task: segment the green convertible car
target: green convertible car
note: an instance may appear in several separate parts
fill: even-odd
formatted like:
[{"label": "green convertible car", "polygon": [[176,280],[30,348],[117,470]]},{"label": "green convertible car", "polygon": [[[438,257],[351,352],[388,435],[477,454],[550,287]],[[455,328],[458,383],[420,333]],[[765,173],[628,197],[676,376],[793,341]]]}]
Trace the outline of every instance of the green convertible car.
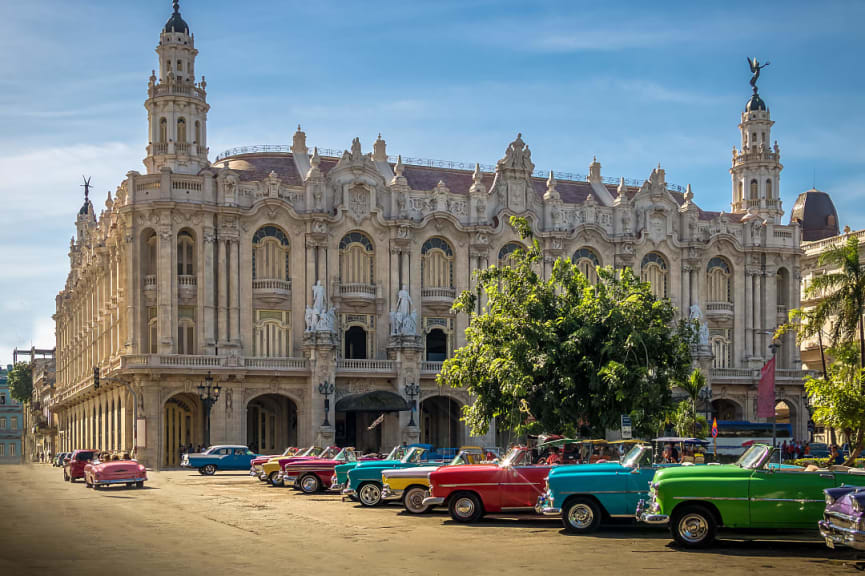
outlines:
[{"label": "green convertible car", "polygon": [[649,499],[640,502],[637,509],[637,520],[651,524],[668,524],[675,542],[687,547],[703,547],[714,540],[718,528],[787,530],[812,529],[816,531],[823,514],[825,502],[823,490],[844,485],[865,486],[865,470],[836,466],[821,469],[783,466],[771,462],[774,448],[756,443],[744,453],[735,464],[677,467],[658,470],[650,484]]}]

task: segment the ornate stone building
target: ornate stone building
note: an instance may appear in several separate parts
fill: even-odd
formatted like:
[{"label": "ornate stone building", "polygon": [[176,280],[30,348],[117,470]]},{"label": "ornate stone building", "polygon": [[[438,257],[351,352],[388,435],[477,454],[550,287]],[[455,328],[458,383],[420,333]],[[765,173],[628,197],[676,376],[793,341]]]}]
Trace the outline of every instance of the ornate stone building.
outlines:
[{"label": "ornate stone building", "polygon": [[[544,248],[543,274],[549,273],[556,258],[572,258],[592,277],[596,266],[632,267],[682,310],[704,318],[704,338],[697,357],[710,371],[716,413],[732,419],[754,419],[757,374],[768,353],[769,335],[791,306],[798,306],[799,226],[781,224],[779,146],[770,147],[770,111],[755,93],[740,116],[741,148],[732,150],[732,214],[702,211],[689,190],[669,186],[659,165],[644,182],[604,179],[599,162],[591,162],[588,176],[537,172],[528,146],[518,134],[494,167],[425,161],[390,156],[380,135],[366,154],[358,138],[342,153],[311,147],[299,126],[291,146],[261,146],[231,150],[208,162],[206,82],[196,77],[194,37],[176,9],[159,37],[159,74],[151,74],[146,103],[149,131],[143,174],[132,170],[98,213],[87,197],[76,219],[77,233],[70,246],[70,275],[57,300],[57,387],[54,393],[63,447],[138,448],[139,456],[151,466],[176,466],[181,445],[202,443],[204,411],[197,388],[209,373],[222,388],[211,414],[211,441],[247,443],[267,453],[288,445],[333,442],[371,449],[417,439],[444,446],[468,442],[496,445],[494,428],[486,438],[469,438],[459,418],[460,407],[469,400],[462,391],[437,388],[434,380],[443,360],[462,344],[468,318],[449,312],[458,292],[474,288],[472,272],[507,260],[520,241],[507,223],[511,214],[527,216]],[[798,348],[786,342],[779,353],[780,394],[802,414]],[[407,412],[406,385],[419,385],[418,412]],[[101,370],[100,388],[93,387],[93,366]],[[334,385],[332,402],[319,394]]]}]

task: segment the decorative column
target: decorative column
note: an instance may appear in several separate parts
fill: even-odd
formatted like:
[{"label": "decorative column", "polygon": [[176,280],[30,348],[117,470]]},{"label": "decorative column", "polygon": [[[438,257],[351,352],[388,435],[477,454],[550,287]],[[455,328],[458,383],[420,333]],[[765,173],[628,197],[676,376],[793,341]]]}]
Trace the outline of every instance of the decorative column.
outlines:
[{"label": "decorative column", "polygon": [[239,239],[235,237],[228,240],[228,246],[230,257],[229,280],[229,336],[231,345],[236,347],[239,355],[241,344],[239,329],[240,324],[239,319],[240,315],[239,300],[240,274],[239,273]]},{"label": "decorative column", "polygon": [[754,275],[754,292],[753,296],[754,302],[754,317],[755,323],[754,327],[755,341],[754,355],[759,358],[766,358],[767,354],[765,347],[765,335],[762,330],[765,330],[762,314],[764,295],[762,289],[762,272],[759,272]]},{"label": "decorative column", "polygon": [[225,239],[220,236],[217,242],[218,255],[217,268],[218,302],[217,325],[218,323],[218,341],[217,345],[221,349],[227,345],[228,331],[227,314],[228,302],[227,291],[228,287],[227,276],[227,249]]},{"label": "decorative column", "polygon": [[745,304],[744,308],[745,314],[745,360],[748,361],[753,355],[754,346],[753,329],[753,280],[754,272],[746,267],[745,276]]},{"label": "decorative column", "polygon": [[691,301],[691,267],[688,263],[683,263],[682,268],[682,297],[681,310],[686,311],[690,311]]},{"label": "decorative column", "polygon": [[209,355],[214,354],[216,341],[216,320],[215,295],[216,291],[214,261],[215,241],[214,229],[208,226],[203,229],[203,265],[198,268],[198,282],[202,289],[199,290],[199,297],[203,295],[203,313],[202,317],[203,331],[203,353]]},{"label": "decorative column", "polygon": [[[173,336],[175,323],[172,312],[174,304],[172,296],[173,292],[173,281],[174,276],[172,268],[173,255],[174,251],[172,245],[173,235],[170,224],[164,224],[159,227],[157,258],[157,310],[159,337],[159,354],[174,354],[174,340]],[[163,216],[167,219],[171,216]]]}]

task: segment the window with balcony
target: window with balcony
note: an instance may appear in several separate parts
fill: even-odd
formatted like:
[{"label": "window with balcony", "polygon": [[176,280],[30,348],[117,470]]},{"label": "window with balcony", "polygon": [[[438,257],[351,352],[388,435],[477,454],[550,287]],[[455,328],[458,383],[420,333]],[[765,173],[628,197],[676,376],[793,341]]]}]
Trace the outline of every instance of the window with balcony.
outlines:
[{"label": "window with balcony", "polygon": [[667,298],[668,290],[667,264],[662,255],[652,252],[645,255],[641,263],[641,281],[650,283],[652,292],[655,297],[659,299]]},{"label": "window with balcony", "polygon": [[177,137],[176,139],[177,143],[187,143],[186,124],[185,118],[180,117],[177,122]]},{"label": "window with balcony", "polygon": [[195,308],[191,306],[178,306],[178,313],[177,340],[177,353],[184,355],[193,355],[197,352],[195,338],[196,327],[195,318]]},{"label": "window with balcony", "polygon": [[724,329],[723,334],[713,335],[711,339],[711,345],[713,356],[713,368],[728,368],[731,364],[731,355],[732,347],[728,335],[728,331]]},{"label": "window with balcony", "polygon": [[772,181],[771,179],[767,179],[765,183],[766,197],[767,199],[771,200],[772,198]]},{"label": "window with balcony", "polygon": [[599,260],[595,252],[589,248],[584,247],[577,250],[572,257],[572,262],[576,264],[581,273],[593,284],[597,284],[598,280],[597,269],[600,265]]},{"label": "window with balcony", "polygon": [[147,352],[150,354],[156,354],[158,351],[158,332],[157,309],[156,307],[147,307]]},{"label": "window with balcony", "polygon": [[454,258],[453,251],[449,243],[442,238],[434,237],[426,241],[422,247],[421,271],[422,283],[423,288],[454,288],[453,274]]},{"label": "window with balcony", "polygon": [[188,276],[195,277],[196,272],[195,263],[195,242],[191,232],[184,230],[178,234],[177,247],[177,273],[179,277]]},{"label": "window with balcony", "polygon": [[519,250],[525,252],[525,248],[522,244],[515,242],[511,242],[504,245],[500,250],[498,256],[498,266],[511,266],[514,261],[514,253]]},{"label": "window with balcony", "polygon": [[257,231],[253,237],[253,258],[252,265],[253,280],[273,280],[288,281],[290,277],[290,269],[289,260],[290,248],[288,239],[283,230],[274,226],[264,226]]},{"label": "window with balcony", "polygon": [[714,303],[733,303],[731,285],[731,278],[732,278],[730,266],[726,259],[719,257],[714,257],[709,262],[707,266],[707,300],[710,306]]},{"label": "window with balcony", "polygon": [[281,310],[255,310],[253,336],[253,355],[259,357],[290,357],[290,312]]},{"label": "window with balcony", "polygon": [[351,232],[342,238],[339,245],[339,280],[342,285],[374,285],[374,249],[372,243],[366,235],[360,232]]},{"label": "window with balcony", "polygon": [[167,134],[167,118],[161,118],[159,124],[159,143],[166,143],[168,139]]},{"label": "window with balcony", "polygon": [[750,199],[753,200],[757,200],[758,198],[758,183],[756,179],[752,179],[750,183]]},{"label": "window with balcony", "polygon": [[447,359],[448,351],[447,335],[442,329],[433,329],[426,335],[426,361],[433,362],[441,362]]},{"label": "window with balcony", "polygon": [[367,333],[362,326],[352,326],[345,331],[344,338],[344,358],[349,359],[367,359]]}]

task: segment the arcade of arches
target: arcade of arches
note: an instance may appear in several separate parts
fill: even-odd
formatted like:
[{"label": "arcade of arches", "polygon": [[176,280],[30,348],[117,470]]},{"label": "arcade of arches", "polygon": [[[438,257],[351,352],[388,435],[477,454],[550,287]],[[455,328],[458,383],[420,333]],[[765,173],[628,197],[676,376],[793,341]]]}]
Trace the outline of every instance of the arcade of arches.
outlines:
[{"label": "arcade of arches", "polygon": [[247,445],[251,450],[261,453],[279,453],[289,446],[296,446],[298,442],[297,424],[298,420],[296,404],[288,397],[280,394],[265,394],[254,398],[248,402],[246,413],[246,431]]},{"label": "arcade of arches", "polygon": [[425,399],[420,403],[419,414],[420,435],[421,441],[439,447],[451,447],[458,448],[464,441],[464,425],[460,420],[462,404],[449,396],[437,395]]},{"label": "arcade of arches", "polygon": [[203,410],[200,399],[194,393],[181,393],[171,397],[165,404],[163,410],[163,432],[162,467],[176,467],[180,465],[182,453],[187,450],[197,450],[204,440],[203,435]]}]

